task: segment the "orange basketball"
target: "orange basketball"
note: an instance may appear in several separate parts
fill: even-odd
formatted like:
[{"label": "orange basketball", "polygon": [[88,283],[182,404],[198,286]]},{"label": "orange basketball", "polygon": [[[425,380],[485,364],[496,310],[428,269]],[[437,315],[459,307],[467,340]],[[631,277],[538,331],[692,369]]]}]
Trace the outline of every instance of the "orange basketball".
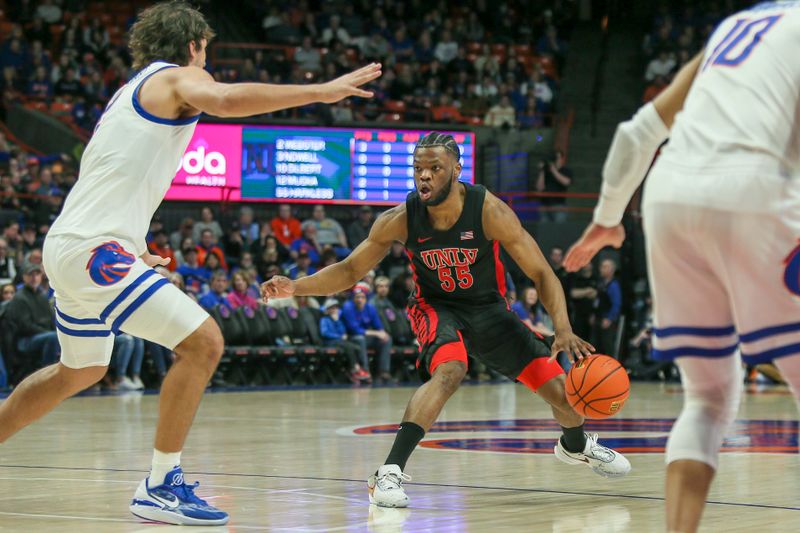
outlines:
[{"label": "orange basketball", "polygon": [[626,371],[618,361],[606,355],[595,354],[576,363],[570,370],[566,378],[566,393],[568,401],[575,411],[587,418],[596,419],[603,419],[616,414],[621,410],[629,395],[630,385],[629,379]]}]

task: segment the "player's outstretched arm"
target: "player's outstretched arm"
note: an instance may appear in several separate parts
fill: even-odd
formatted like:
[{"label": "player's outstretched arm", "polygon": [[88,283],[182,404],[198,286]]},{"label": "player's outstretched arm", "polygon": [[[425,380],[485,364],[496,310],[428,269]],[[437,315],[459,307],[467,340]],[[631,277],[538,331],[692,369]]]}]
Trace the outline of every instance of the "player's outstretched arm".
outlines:
[{"label": "player's outstretched arm", "polygon": [[653,102],[642,107],[631,120],[621,123],[618,127],[603,169],[603,181],[600,198],[594,213],[593,222],[587,228],[580,239],[571,247],[565,258],[564,265],[567,270],[574,272],[586,265],[605,246],[620,247],[625,237],[624,231],[620,224],[625,209],[634,193],[644,179],[658,149],[669,136],[669,131],[677,114],[681,110],[698,70],[704,54],[700,52],[680,70],[668,88],[658,95]]},{"label": "player's outstretched arm", "polygon": [[368,236],[345,260],[327,267],[312,275],[294,281],[282,276],[276,276],[261,285],[263,300],[293,296],[311,295],[315,296],[335,294],[352,287],[360,280],[381,260],[385,257],[394,241],[405,242],[407,234],[405,204],[401,204],[385,212],[377,219]]},{"label": "player's outstretched arm", "polygon": [[526,275],[534,282],[544,306],[553,320],[556,339],[553,343],[551,361],[561,351],[565,351],[571,360],[589,355],[595,350],[593,346],[574,335],[569,320],[564,292],[560,281],[551,268],[534,239],[522,226],[517,216],[507,205],[492,194],[487,192],[482,215],[483,225],[487,238],[499,241]]},{"label": "player's outstretched arm", "polygon": [[314,103],[334,103],[347,97],[356,96],[366,98],[372,97],[373,93],[360,87],[381,76],[381,64],[373,63],[326,83],[302,85],[286,85],[255,83],[240,83],[230,84],[216,82],[209,73],[198,67],[190,66],[178,68],[170,72],[173,90],[179,105],[191,115],[191,109],[220,117],[246,117]]}]

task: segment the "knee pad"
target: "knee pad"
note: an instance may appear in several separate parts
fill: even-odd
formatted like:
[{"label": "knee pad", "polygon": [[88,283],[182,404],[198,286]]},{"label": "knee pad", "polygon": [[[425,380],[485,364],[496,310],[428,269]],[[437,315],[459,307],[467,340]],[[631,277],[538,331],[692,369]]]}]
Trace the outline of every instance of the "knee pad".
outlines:
[{"label": "knee pad", "polygon": [[738,358],[726,358],[722,360],[703,360],[699,358],[687,358],[679,363],[684,389],[684,406],[671,431],[666,450],[666,463],[678,460],[693,460],[702,462],[716,469],[718,460],[718,454],[725,435],[737,414],[742,390],[743,372]]}]

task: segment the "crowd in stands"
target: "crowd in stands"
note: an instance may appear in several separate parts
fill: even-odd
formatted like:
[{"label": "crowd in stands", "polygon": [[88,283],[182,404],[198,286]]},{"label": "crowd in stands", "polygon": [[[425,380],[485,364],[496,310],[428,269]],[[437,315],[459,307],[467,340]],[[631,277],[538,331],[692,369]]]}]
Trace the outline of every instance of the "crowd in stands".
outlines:
[{"label": "crowd in stands", "polygon": [[[382,61],[385,74],[374,84],[375,98],[368,100],[346,100],[334,106],[314,106],[274,113],[275,117],[313,117],[330,123],[363,120],[482,123],[490,126],[529,128],[549,125],[557,102],[559,71],[563,64],[574,16],[572,2],[505,0],[498,4],[480,0],[468,8],[452,3],[429,4],[388,0],[377,7],[370,2],[323,2],[320,7],[309,2],[250,2],[248,20],[259,21],[265,47],[246,56],[227,60],[210,52],[207,68],[222,82],[253,81],[301,84],[330,79],[371,61]],[[149,2],[90,2],[83,0],[41,0],[37,2],[12,2],[8,12],[0,15],[0,93],[3,104],[25,102],[28,106],[51,112],[86,133],[92,130],[110,96],[131,77],[131,59],[126,47],[126,34],[135,19],[135,7],[141,8]]]},{"label": "crowd in stands", "polygon": [[[384,66],[384,74],[374,87],[375,98],[367,102],[344,101],[330,110],[333,121],[372,120],[459,122],[504,127],[537,128],[550,121],[558,90],[558,73],[566,54],[568,37],[574,20],[574,5],[568,2],[478,1],[468,7],[450,2],[422,3],[389,0],[378,5],[365,1],[323,3],[318,10],[306,0],[289,9],[278,1],[252,2],[253,20],[260,20],[264,42],[274,46],[244,59],[241,68],[219,69],[215,74],[220,80],[235,79],[301,82],[305,79],[332,78],[369,61],[380,61]],[[527,24],[515,24],[514,20],[525,20]]]},{"label": "crowd in stands", "polygon": [[645,103],[656,97],[670,82],[679,69],[685,64],[700,50],[723,15],[718,11],[711,10],[701,12],[689,4],[679,15],[670,11],[667,5],[663,5],[654,19],[652,30],[644,36],[642,48],[646,63],[644,78],[646,85],[643,97]]},{"label": "crowd in stands", "polygon": [[129,79],[131,59],[125,45],[124,32],[133,24],[134,2],[103,3],[80,0],[42,0],[38,2],[24,1],[8,2],[8,11],[0,15],[0,90],[3,106],[13,102],[24,102],[37,109],[47,110],[86,131],[91,131],[109,98]]},{"label": "crowd in stands", "polygon": [[753,2],[733,1],[723,3],[711,1],[686,3],[681,10],[675,10],[667,1],[661,4],[653,21],[651,30],[644,37],[642,49],[646,65],[644,79],[646,86],[643,96],[644,103],[651,100],[667,87],[680,68],[691,60],[694,55],[701,51],[717,26],[726,16],[740,8]]}]

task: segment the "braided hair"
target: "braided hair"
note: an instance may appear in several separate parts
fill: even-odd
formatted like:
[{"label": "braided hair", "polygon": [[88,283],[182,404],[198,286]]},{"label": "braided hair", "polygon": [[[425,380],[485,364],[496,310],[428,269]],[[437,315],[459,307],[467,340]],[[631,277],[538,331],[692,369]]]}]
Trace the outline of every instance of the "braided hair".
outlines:
[{"label": "braided hair", "polygon": [[460,160],[461,155],[460,152],[459,147],[452,135],[432,131],[425,135],[417,142],[415,150],[419,148],[430,148],[440,146],[444,148],[449,153],[454,156],[457,161]]}]

